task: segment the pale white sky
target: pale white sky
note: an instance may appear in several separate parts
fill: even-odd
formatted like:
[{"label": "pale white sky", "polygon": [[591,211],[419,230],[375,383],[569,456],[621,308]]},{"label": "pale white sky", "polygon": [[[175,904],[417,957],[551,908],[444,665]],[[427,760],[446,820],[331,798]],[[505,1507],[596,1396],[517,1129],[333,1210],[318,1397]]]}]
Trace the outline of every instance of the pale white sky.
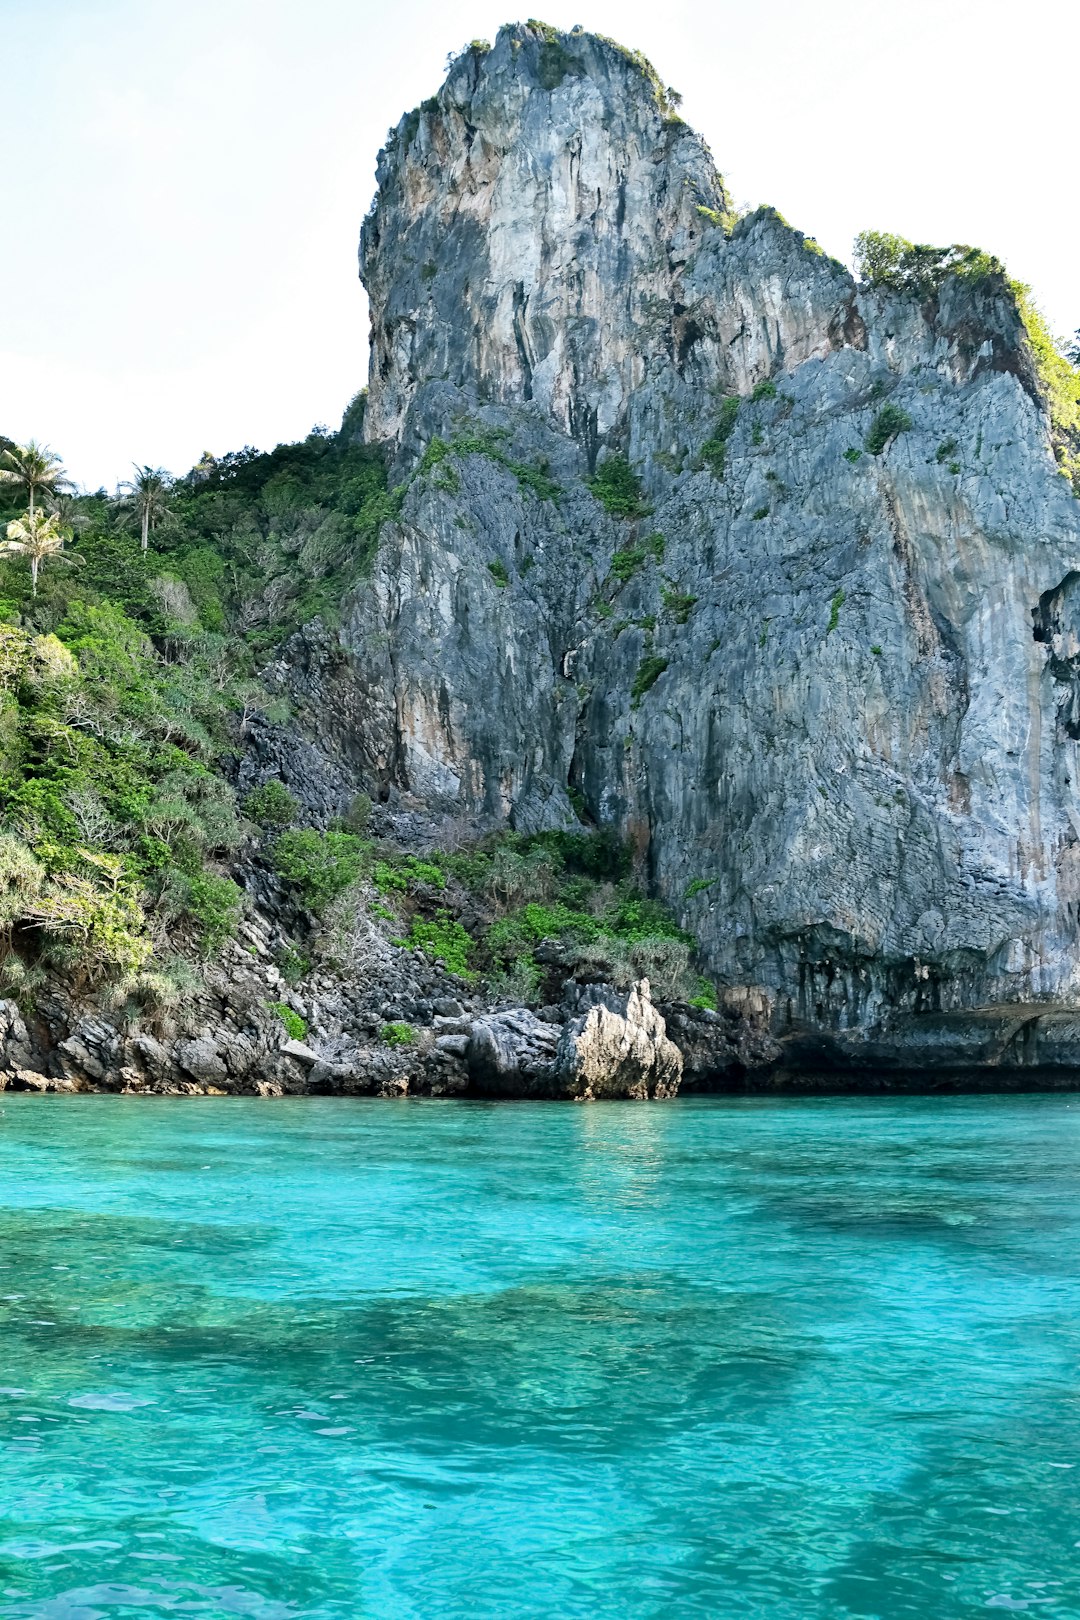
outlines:
[{"label": "pale white sky", "polygon": [[[0,225],[0,433],[50,442],[85,486],[112,485],[137,460],[184,472],[202,453],[302,437],[316,420],[336,425],[345,403],[366,380],[366,308],[355,270],[359,225],[373,194],[375,156],[389,126],[441,83],[447,54],[509,19],[501,0],[0,0],[5,84],[0,116],[4,208]],[[1014,274],[1031,283],[1055,331],[1080,327],[1080,229],[1072,184],[1080,9],[1074,0],[971,0],[649,0],[546,0],[545,21],[597,30],[645,51],[665,80],[684,93],[683,114],[706,138],[739,203],[770,203],[844,261],[858,229],[877,227],[931,242],[968,241],[999,254]]]}]

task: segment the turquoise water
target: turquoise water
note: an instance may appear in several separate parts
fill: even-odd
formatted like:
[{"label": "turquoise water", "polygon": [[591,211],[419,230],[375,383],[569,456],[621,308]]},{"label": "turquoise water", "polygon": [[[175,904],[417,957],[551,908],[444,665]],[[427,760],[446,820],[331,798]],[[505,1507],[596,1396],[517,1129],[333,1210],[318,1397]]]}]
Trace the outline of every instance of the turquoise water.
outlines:
[{"label": "turquoise water", "polygon": [[951,1617],[998,1609],[1080,1616],[1080,1097],[685,1102],[658,1106],[4,1097],[0,1125],[0,1616],[69,1620],[161,1615],[396,1620],[712,1617]]}]

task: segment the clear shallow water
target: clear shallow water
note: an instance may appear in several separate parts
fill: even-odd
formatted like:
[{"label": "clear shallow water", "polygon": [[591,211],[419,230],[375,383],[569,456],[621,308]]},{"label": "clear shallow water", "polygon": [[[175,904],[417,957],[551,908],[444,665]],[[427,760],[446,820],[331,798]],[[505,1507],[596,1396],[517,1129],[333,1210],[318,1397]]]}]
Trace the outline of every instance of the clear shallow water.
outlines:
[{"label": "clear shallow water", "polygon": [[665,1107],[4,1097],[0,1125],[0,1616],[67,1620],[174,1615],[396,1620],[656,1620],[688,1616],[805,1620],[907,1616],[941,1620],[993,1610],[1080,1617],[1080,1097],[684,1102]]}]

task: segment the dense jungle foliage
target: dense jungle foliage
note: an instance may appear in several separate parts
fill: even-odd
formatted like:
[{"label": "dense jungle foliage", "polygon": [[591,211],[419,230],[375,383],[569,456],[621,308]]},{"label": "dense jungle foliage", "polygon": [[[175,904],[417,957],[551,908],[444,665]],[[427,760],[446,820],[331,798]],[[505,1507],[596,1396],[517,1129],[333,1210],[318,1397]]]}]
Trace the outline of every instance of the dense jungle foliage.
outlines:
[{"label": "dense jungle foliage", "polygon": [[204,459],[181,480],[144,468],[119,496],[67,494],[62,465],[49,452],[0,439],[0,523],[9,536],[0,553],[0,909],[7,942],[6,987],[18,990],[29,961],[51,961],[90,981],[163,967],[176,952],[212,951],[236,926],[242,896],[226,869],[244,834],[243,815],[221,766],[240,744],[252,709],[274,710],[255,678],[255,669],[289,632],[318,613],[332,622],[346,588],[361,574],[390,507],[382,461],[350,436],[317,430],[301,443]]}]

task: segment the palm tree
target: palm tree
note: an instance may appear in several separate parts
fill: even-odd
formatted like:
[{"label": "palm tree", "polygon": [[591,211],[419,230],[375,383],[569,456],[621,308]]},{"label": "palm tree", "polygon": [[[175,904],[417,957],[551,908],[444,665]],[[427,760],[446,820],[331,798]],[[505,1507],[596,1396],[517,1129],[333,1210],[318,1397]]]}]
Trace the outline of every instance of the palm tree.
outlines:
[{"label": "palm tree", "polygon": [[22,553],[29,559],[32,579],[32,594],[36,599],[39,570],[46,559],[50,558],[67,563],[75,561],[63,553],[64,539],[55,516],[44,512],[40,508],[29,510],[24,518],[12,520],[7,526],[7,538],[0,543],[0,554]]},{"label": "palm tree", "polygon": [[30,440],[26,446],[4,449],[0,455],[0,484],[21,484],[28,493],[30,518],[34,517],[37,491],[55,491],[68,483],[61,459],[47,447]]},{"label": "palm tree", "polygon": [[164,469],[134,464],[136,477],[121,486],[139,518],[141,534],[141,550],[147,551],[149,532],[168,509],[168,497],[172,476]]},{"label": "palm tree", "polygon": [[78,497],[67,493],[55,494],[45,502],[46,509],[56,520],[58,526],[64,533],[66,538],[73,538],[90,524],[90,518],[80,505]]}]

